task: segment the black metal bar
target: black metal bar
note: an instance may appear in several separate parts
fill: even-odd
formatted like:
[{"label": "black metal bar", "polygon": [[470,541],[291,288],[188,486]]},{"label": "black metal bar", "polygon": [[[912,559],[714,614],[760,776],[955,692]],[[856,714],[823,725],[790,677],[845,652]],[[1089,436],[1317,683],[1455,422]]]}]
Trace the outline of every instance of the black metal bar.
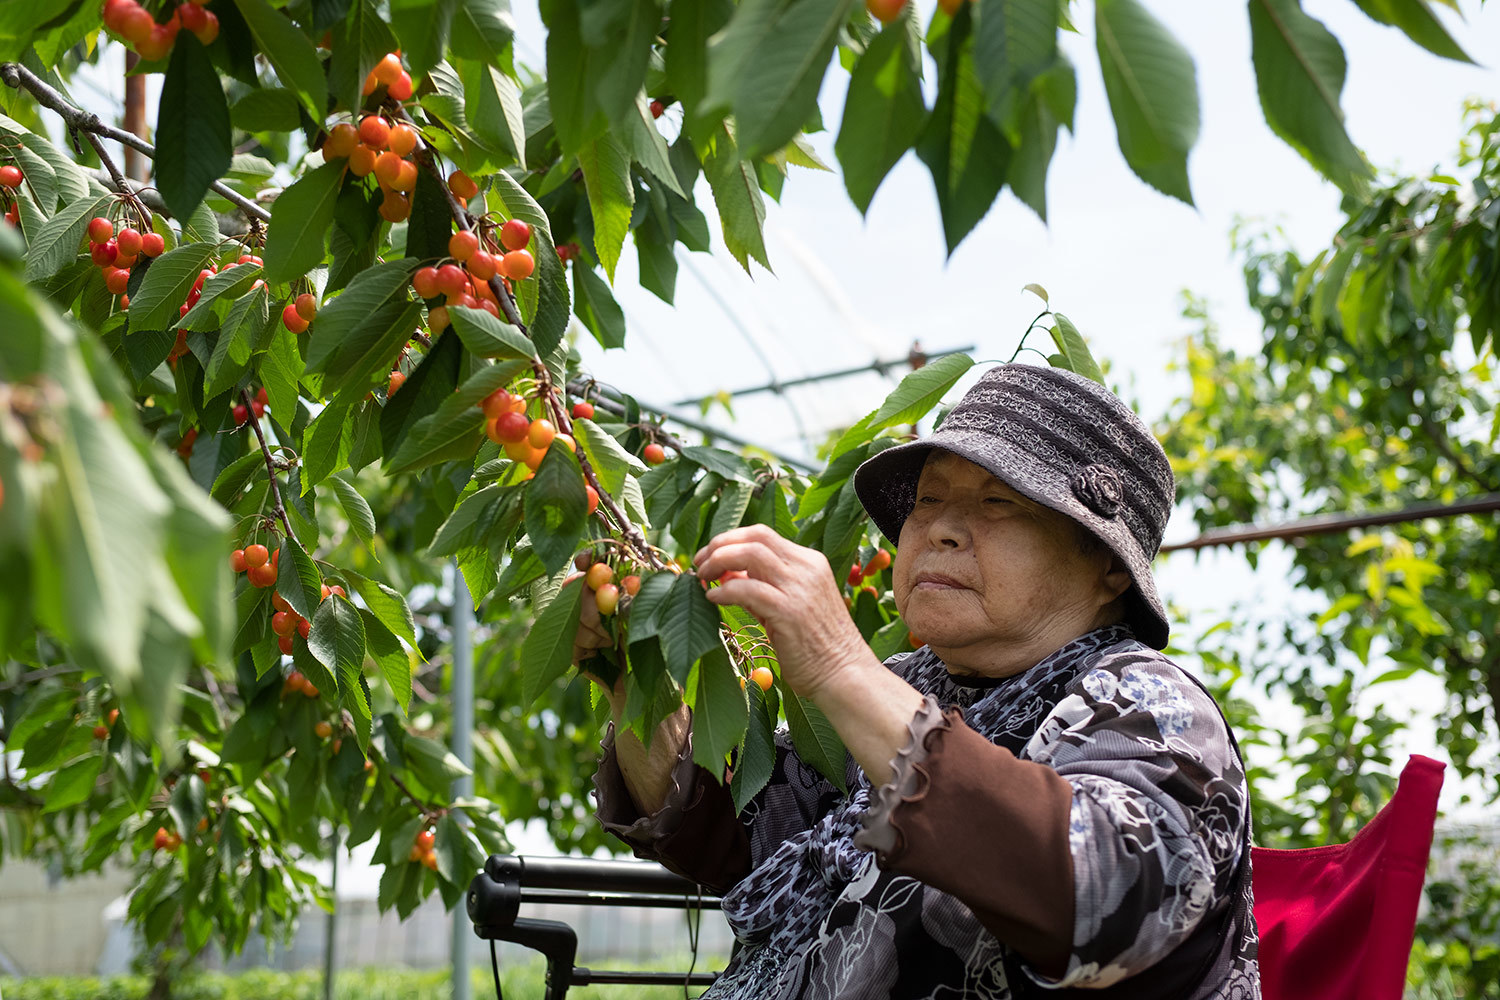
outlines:
[{"label": "black metal bar", "polygon": [[717,897],[706,895],[700,897],[693,893],[685,895],[673,895],[595,892],[587,892],[575,890],[522,889],[519,901],[524,904],[603,906],[651,908],[721,910],[721,902]]},{"label": "black metal bar", "polygon": [[[846,377],[869,372],[884,374],[890,369],[911,363],[909,355],[898,359],[886,361],[877,360],[868,364],[807,376],[775,381],[762,385],[729,391],[728,395],[736,397],[764,392],[780,393],[787,388]],[[937,351],[923,352],[928,361],[947,355],[975,351],[974,344],[962,347]],[[675,406],[698,405],[705,396],[676,401]]]},{"label": "black metal bar", "polygon": [[592,970],[575,966],[571,984],[579,986],[602,985],[658,985],[673,986],[677,985],[708,986],[713,984],[721,973],[713,972],[678,973],[614,970]]},{"label": "black metal bar", "polygon": [[487,861],[486,870],[495,862],[498,871],[505,860],[513,860],[520,864],[520,883],[529,889],[573,890],[582,892],[643,893],[694,895],[704,892],[696,883],[673,873],[652,862],[620,860],[602,860],[566,857],[519,857],[493,856]]},{"label": "black metal bar", "polygon": [[1351,514],[1322,514],[1270,526],[1238,526],[1210,530],[1189,541],[1162,545],[1160,551],[1164,553],[1276,539],[1288,539],[1433,518],[1488,513],[1500,510],[1500,493],[1492,493],[1468,500],[1451,503],[1426,503],[1388,511]]}]

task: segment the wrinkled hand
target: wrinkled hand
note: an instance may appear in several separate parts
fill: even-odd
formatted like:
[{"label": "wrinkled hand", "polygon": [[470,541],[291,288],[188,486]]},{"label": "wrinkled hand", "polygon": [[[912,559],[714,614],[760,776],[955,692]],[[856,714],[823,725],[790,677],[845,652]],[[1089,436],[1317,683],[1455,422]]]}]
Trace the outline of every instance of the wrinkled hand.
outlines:
[{"label": "wrinkled hand", "polygon": [[874,657],[850,617],[827,559],[821,552],[791,542],[763,524],[732,529],[715,537],[693,559],[701,579],[722,581],[720,586],[709,590],[707,596],[712,603],[741,605],[761,623],[777,653],[782,678],[800,695],[811,698],[833,677],[851,665],[863,666]]},{"label": "wrinkled hand", "polygon": [[[585,587],[581,608],[580,623],[573,642],[572,659],[575,666],[589,659],[597,650],[612,648],[616,642],[604,625],[591,592]],[[580,669],[582,675],[603,688],[617,717],[624,705],[624,672],[622,671],[613,686],[608,685],[600,678],[589,671]],[[582,579],[582,572],[568,576],[563,585]]]}]

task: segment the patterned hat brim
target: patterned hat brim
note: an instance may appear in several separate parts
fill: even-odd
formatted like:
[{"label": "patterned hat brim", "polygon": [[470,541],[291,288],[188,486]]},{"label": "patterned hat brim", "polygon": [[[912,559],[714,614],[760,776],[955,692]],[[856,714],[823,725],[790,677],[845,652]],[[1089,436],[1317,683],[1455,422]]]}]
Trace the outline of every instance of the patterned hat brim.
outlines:
[{"label": "patterned hat brim", "polygon": [[1103,518],[1077,498],[1063,474],[1038,475],[1036,463],[1020,454],[1013,443],[989,434],[940,429],[926,439],[889,448],[864,461],[854,472],[854,488],[867,513],[890,542],[898,544],[902,526],[915,505],[918,478],[931,451],[945,450],[976,464],[1028,499],[1073,519],[1100,539],[1124,562],[1134,583],[1125,596],[1126,619],[1141,642],[1160,650],[1168,643],[1169,624],[1151,572],[1151,554],[1147,554],[1121,518]]}]

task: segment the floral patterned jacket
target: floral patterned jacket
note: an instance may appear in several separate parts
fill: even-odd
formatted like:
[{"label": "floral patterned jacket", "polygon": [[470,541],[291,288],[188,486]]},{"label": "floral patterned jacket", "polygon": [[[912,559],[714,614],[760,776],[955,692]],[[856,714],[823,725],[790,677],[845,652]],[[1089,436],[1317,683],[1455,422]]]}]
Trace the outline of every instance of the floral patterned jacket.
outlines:
[{"label": "floral patterned jacket", "polygon": [[638,853],[725,892],[724,912],[741,946],[706,998],[908,998],[995,1000],[1046,995],[1251,1000],[1260,996],[1251,890],[1247,785],[1238,748],[1209,693],[1163,655],[1135,640],[1125,626],[1109,626],[1079,637],[1022,674],[996,681],[957,678],[926,647],[885,664],[927,696],[887,785],[874,789],[850,758],[847,797],[799,758],[781,733],[773,778],[738,818],[722,788],[683,751],[666,805],[653,816],[638,816],[620,778],[609,735],[597,780],[600,819]]}]

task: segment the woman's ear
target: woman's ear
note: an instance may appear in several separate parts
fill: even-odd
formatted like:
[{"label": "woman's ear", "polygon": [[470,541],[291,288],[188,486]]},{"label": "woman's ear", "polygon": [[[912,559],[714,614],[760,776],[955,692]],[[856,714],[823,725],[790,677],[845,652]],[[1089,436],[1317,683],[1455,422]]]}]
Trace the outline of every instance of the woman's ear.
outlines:
[{"label": "woman's ear", "polygon": [[1134,584],[1130,572],[1121,558],[1106,548],[1105,552],[1110,558],[1099,582],[1105,598],[1101,603],[1102,606],[1112,603],[1127,591]]}]

